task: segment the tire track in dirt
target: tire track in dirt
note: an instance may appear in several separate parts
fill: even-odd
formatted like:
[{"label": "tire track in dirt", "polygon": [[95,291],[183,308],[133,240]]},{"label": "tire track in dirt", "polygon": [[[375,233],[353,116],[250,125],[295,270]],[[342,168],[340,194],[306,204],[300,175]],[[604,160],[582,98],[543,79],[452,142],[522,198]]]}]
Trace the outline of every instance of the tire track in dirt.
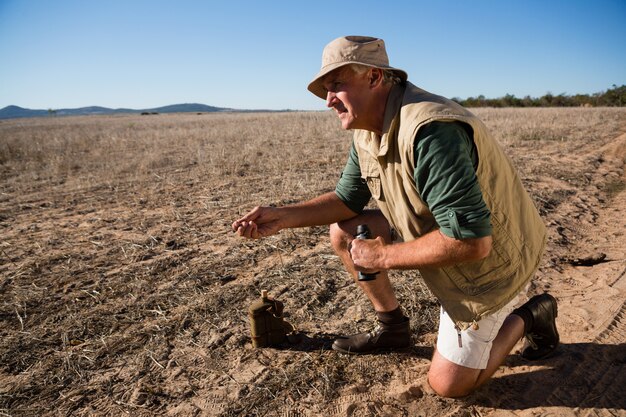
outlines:
[{"label": "tire track in dirt", "polygon": [[591,347],[586,352],[587,358],[583,358],[563,379],[564,383],[559,385],[546,400],[547,404],[553,406],[561,406],[565,404],[578,404],[577,409],[585,410],[587,414],[578,414],[586,416],[609,416],[624,415],[626,408],[623,390],[626,385],[626,351],[624,343],[626,334],[623,324],[626,313],[626,303],[624,303],[620,310],[607,327],[595,340]]},{"label": "tire track in dirt", "polygon": [[[595,240],[613,230],[613,238],[598,244],[595,249],[607,254],[607,262],[596,265],[586,276],[597,281],[592,283],[594,287],[604,284],[606,291],[589,291],[582,301],[588,305],[607,304],[604,309],[606,316],[595,316],[596,320],[609,317],[590,327],[598,333],[590,344],[583,348],[573,348],[571,353],[579,355],[566,359],[569,365],[576,364],[561,376],[563,383],[558,384],[546,399],[546,404],[557,407],[565,405],[576,404],[575,415],[606,417],[626,414],[626,400],[623,389],[626,385],[626,329],[624,325],[626,318],[626,259],[623,251],[626,246],[626,214],[623,209],[626,205],[626,192],[623,187],[626,182],[626,173],[623,166],[626,161],[626,134],[621,134],[605,151],[606,158],[615,160],[621,165],[622,173],[620,181],[612,185],[618,190],[611,198],[610,204],[601,212],[597,227]],[[568,314],[567,308],[561,314]],[[577,356],[582,360],[576,361]]]}]

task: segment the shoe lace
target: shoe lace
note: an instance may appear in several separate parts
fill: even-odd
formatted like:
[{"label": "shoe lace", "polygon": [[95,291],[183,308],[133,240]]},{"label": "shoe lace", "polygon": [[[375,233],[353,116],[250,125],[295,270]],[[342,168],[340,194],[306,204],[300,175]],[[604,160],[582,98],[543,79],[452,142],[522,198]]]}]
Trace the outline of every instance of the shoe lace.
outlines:
[{"label": "shoe lace", "polygon": [[369,332],[372,337],[373,337],[381,330],[381,326],[378,324]]}]

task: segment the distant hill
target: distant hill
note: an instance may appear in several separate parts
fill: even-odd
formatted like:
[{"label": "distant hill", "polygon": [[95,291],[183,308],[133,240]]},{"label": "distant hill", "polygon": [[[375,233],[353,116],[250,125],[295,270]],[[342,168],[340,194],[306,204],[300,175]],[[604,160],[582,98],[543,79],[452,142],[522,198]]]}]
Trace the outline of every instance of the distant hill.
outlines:
[{"label": "distant hill", "polygon": [[173,113],[196,112],[209,112],[232,111],[238,111],[231,109],[211,106],[195,103],[185,103],[140,110],[123,108],[114,109],[97,106],[93,106],[70,109],[58,109],[50,110],[28,109],[13,105],[8,106],[0,110],[0,119],[34,117],[38,117],[52,115],[62,116],[73,115],[96,115],[109,114],[132,113]]}]

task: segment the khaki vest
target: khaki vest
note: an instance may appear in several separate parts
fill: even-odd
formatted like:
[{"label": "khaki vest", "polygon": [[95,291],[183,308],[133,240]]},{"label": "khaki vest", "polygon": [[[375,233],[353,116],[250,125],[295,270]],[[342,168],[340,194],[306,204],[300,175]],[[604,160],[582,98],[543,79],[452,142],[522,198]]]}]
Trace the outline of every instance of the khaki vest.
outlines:
[{"label": "khaki vest", "polygon": [[[427,92],[407,82],[406,85],[393,86],[386,105],[383,137],[364,130],[355,130],[354,139],[362,175],[383,214],[405,241],[413,240],[439,227],[433,215],[418,193],[414,179],[414,140],[419,129],[431,121],[461,121],[471,126],[479,160],[476,172],[484,200],[491,213],[492,235],[493,242],[490,254],[484,260],[462,263],[448,267],[420,267],[419,270],[429,288],[458,327],[462,329],[501,308],[512,300],[529,281],[538,267],[546,243],[546,229],[532,201],[526,192],[511,162],[480,120],[455,102]],[[451,226],[459,223],[452,213]]]}]

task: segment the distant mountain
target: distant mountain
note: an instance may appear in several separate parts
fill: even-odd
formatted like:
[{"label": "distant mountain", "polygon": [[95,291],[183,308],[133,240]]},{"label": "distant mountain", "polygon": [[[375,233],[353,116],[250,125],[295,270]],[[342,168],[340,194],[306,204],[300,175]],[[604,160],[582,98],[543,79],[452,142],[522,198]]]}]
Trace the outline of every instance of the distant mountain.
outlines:
[{"label": "distant mountain", "polygon": [[0,119],[34,117],[38,117],[52,115],[62,116],[69,115],[96,115],[109,114],[132,113],[170,113],[199,112],[207,112],[236,111],[236,110],[211,106],[195,103],[186,103],[184,104],[178,104],[148,109],[139,109],[141,110],[122,108],[114,109],[98,106],[94,106],[71,109],[38,110],[28,109],[13,105],[8,106],[0,110]]},{"label": "distant mountain", "polygon": [[48,114],[48,111],[44,110],[32,110],[23,108],[18,106],[10,105],[0,110],[0,119],[12,118],[25,117],[31,117],[44,116]]},{"label": "distant mountain", "polygon": [[217,107],[194,103],[187,103],[185,104],[177,104],[159,107],[154,109],[142,110],[145,111],[163,113],[195,112],[215,112],[231,110],[231,109]]}]

